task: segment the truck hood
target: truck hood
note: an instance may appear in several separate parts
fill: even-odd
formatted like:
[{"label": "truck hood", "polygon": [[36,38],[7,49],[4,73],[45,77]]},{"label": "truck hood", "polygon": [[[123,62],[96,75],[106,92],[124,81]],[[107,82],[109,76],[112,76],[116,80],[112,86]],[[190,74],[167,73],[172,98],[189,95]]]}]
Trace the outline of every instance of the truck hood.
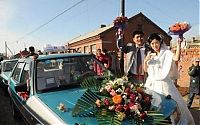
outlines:
[{"label": "truck hood", "polygon": [[[80,88],[75,88],[77,89],[71,89],[59,91],[54,92],[50,92],[46,93],[38,94],[38,98],[45,104],[54,112],[67,124],[74,125],[75,123],[82,124],[92,125],[96,125],[98,124],[95,118],[93,117],[73,117],[72,115],[72,111],[78,99],[84,94],[85,90],[84,90]],[[58,107],[60,103],[64,104],[66,109],[66,112],[64,112],[58,109]]]}]

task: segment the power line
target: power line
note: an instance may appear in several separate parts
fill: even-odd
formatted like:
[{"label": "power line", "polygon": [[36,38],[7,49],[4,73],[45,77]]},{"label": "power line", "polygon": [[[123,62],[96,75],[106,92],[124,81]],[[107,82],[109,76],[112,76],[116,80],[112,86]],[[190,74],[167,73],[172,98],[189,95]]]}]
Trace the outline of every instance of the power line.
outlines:
[{"label": "power line", "polygon": [[80,0],[80,1],[76,3],[67,9],[66,9],[62,12],[57,15],[45,23],[36,28],[30,32],[28,32],[28,33],[21,37],[17,40],[15,42],[25,38],[27,36],[37,31],[48,24],[54,20],[68,11],[75,7],[81,3],[85,1],[86,0]]}]

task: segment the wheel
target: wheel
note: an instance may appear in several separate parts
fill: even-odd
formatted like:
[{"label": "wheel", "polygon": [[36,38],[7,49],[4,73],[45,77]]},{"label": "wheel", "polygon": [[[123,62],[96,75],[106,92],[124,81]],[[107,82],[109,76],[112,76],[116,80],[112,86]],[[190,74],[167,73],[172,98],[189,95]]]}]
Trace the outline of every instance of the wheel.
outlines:
[{"label": "wheel", "polygon": [[4,96],[8,97],[9,95],[8,90],[8,86],[3,86],[3,89],[4,93],[3,91]]},{"label": "wheel", "polygon": [[11,110],[13,119],[19,119],[20,117],[20,112],[19,111],[12,100],[10,98]]}]

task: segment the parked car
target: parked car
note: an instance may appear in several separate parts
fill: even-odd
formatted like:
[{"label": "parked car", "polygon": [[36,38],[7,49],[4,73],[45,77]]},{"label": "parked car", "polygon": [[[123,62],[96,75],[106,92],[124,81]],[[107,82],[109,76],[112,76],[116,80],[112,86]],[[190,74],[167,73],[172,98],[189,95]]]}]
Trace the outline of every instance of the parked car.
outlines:
[{"label": "parked car", "polygon": [[[34,56],[29,58],[19,59],[12,72],[9,79],[9,85],[8,90],[11,100],[11,106],[14,119],[22,116],[26,123],[31,125],[34,124],[45,124],[43,125],[51,124],[55,124],[62,125],[60,124],[79,125],[97,125],[98,123],[95,117],[76,117],[72,116],[72,112],[77,102],[84,94],[87,91],[81,87],[80,84],[83,80],[91,76],[97,80],[101,81],[105,79],[103,74],[112,75],[112,73],[105,68],[93,55],[88,54],[74,53],[69,54],[64,54],[42,55],[38,57]],[[161,106],[160,108],[167,117],[174,111],[176,105],[173,100],[169,100],[159,94],[157,95],[159,103],[155,103],[164,105],[163,107]],[[90,100],[88,97],[86,100]],[[149,93],[154,93],[150,91]]]},{"label": "parked car", "polygon": [[[9,87],[8,91],[11,98],[11,105],[13,113],[13,117],[18,118],[21,114],[25,120],[29,124],[69,124],[71,125],[80,124],[94,125],[98,123],[95,118],[72,117],[71,112],[76,102],[81,96],[85,92],[80,86],[81,81],[85,78],[89,76],[96,76],[96,78],[100,80],[102,78],[102,74],[97,74],[95,68],[101,68],[102,73],[108,70],[93,56],[88,54],[82,54],[78,53],[76,54],[65,54],[41,55],[37,58],[32,57],[28,58],[20,59],[13,70],[9,82]],[[67,110],[65,113],[58,108],[60,104],[64,104]]]},{"label": "parked car", "polygon": [[8,86],[8,80],[10,76],[10,74],[12,71],[14,67],[17,62],[18,59],[13,59],[11,60],[5,60],[1,61],[1,65],[0,70],[1,68],[0,78],[0,82],[3,88],[4,92],[4,94],[8,95],[7,94]]}]

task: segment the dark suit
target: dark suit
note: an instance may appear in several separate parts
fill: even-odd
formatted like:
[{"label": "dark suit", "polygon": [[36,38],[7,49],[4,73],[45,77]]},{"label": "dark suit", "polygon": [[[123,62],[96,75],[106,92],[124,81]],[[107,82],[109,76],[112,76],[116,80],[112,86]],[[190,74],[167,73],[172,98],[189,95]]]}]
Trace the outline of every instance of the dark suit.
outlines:
[{"label": "dark suit", "polygon": [[[118,39],[117,42],[117,46],[122,52],[126,53],[126,60],[127,60],[125,65],[124,66],[124,71],[125,75],[130,75],[130,70],[136,57],[135,57],[137,50],[137,49],[136,45],[132,43],[127,43],[129,44],[125,45],[122,39]],[[144,53],[140,53],[144,55],[141,57],[145,57],[149,51],[151,51],[150,47],[146,44],[144,44]],[[145,83],[147,77],[147,73],[144,73],[144,76],[143,83]],[[142,62],[144,59],[145,58],[142,58]]]},{"label": "dark suit", "polygon": [[200,66],[191,65],[193,66],[189,67],[189,69],[188,73],[190,77],[190,82],[189,91],[188,102],[188,106],[189,108],[192,104],[195,94],[199,94],[200,92]]}]

